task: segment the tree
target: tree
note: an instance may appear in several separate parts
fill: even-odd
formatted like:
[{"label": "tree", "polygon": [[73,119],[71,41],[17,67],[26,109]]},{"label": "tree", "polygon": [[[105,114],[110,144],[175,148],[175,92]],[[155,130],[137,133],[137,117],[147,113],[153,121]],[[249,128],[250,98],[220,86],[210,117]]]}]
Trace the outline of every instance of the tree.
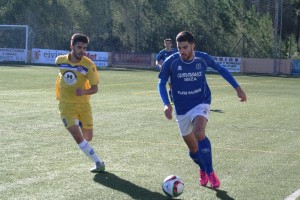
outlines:
[{"label": "tree", "polygon": [[[177,33],[184,30],[190,31],[196,36],[196,48],[201,51],[205,51],[212,55],[226,56],[273,57],[272,49],[274,45],[274,21],[275,5],[274,1],[264,0],[188,0],[184,1],[178,0],[96,0],[46,0],[42,1],[38,0],[0,0],[0,24],[22,24],[31,26],[35,37],[35,47],[39,48],[60,49],[69,49],[70,36],[76,32],[86,33],[90,38],[89,50],[104,51],[135,52],[147,53],[156,52],[163,48],[162,43],[163,39],[168,38],[175,40]],[[282,33],[283,55],[287,55],[288,45],[295,46],[295,41],[291,37],[296,37],[296,41],[299,42],[300,18],[299,14],[300,6],[299,0],[288,0],[283,2],[283,24]]]}]

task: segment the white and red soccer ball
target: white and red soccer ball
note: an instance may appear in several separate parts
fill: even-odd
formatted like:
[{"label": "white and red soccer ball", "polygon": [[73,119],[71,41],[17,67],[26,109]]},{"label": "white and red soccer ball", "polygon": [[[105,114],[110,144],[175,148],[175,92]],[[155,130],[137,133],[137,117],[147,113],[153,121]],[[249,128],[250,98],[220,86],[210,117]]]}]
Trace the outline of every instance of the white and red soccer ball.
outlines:
[{"label": "white and red soccer ball", "polygon": [[162,189],[165,194],[169,197],[176,197],[182,194],[184,189],[184,183],[180,177],[176,175],[169,175],[169,176],[165,178],[162,184]]}]

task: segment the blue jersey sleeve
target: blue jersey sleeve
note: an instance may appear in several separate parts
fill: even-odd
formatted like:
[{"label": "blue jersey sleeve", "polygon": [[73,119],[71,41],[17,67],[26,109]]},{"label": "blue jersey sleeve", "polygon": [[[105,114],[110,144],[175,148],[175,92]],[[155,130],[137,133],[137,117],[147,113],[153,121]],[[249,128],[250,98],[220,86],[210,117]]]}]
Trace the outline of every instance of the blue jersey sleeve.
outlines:
[{"label": "blue jersey sleeve", "polygon": [[158,62],[162,60],[163,61],[164,60],[163,55],[163,51],[160,51],[157,56],[156,58],[156,62],[157,60]]},{"label": "blue jersey sleeve", "polygon": [[211,56],[207,55],[208,57],[208,61],[209,59],[208,65],[217,71],[226,81],[230,83],[233,88],[235,88],[239,86],[239,85],[232,75],[231,74],[226,68],[215,62],[215,61]]},{"label": "blue jersey sleeve", "polygon": [[220,70],[217,70],[225,80],[229,82],[232,86],[234,88],[238,87],[239,85],[232,75],[231,74],[227,69],[220,65],[218,64],[216,65],[219,65],[218,68]]},{"label": "blue jersey sleeve", "polygon": [[166,85],[170,76],[170,68],[171,62],[169,58],[163,63],[162,68],[158,76],[159,80],[158,85],[158,91],[162,100],[164,104],[165,105],[170,104],[166,87]]},{"label": "blue jersey sleeve", "polygon": [[167,81],[164,81],[160,79],[158,83],[158,91],[164,104],[165,105],[170,104],[170,101],[169,100],[167,91],[166,86]]}]

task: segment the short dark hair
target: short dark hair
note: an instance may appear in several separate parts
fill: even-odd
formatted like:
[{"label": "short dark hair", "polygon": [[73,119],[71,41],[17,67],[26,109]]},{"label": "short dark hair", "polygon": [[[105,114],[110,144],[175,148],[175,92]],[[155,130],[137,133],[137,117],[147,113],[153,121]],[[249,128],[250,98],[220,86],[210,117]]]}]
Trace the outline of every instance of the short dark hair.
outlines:
[{"label": "short dark hair", "polygon": [[192,33],[187,31],[183,31],[179,33],[176,37],[176,42],[184,42],[186,41],[190,43],[194,43],[194,37]]},{"label": "short dark hair", "polygon": [[74,33],[76,34],[72,35],[71,40],[71,45],[74,45],[78,42],[82,42],[88,44],[89,42],[89,37],[83,34],[79,33]]}]

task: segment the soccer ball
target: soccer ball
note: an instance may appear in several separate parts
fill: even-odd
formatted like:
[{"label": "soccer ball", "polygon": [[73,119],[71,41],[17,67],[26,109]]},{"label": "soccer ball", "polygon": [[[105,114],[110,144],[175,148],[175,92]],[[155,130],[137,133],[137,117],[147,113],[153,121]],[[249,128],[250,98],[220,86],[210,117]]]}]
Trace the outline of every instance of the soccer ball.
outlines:
[{"label": "soccer ball", "polygon": [[169,197],[176,197],[182,194],[184,189],[184,184],[182,180],[179,176],[175,175],[171,175],[167,177],[166,177],[163,182],[162,185],[162,189],[165,194]]}]

